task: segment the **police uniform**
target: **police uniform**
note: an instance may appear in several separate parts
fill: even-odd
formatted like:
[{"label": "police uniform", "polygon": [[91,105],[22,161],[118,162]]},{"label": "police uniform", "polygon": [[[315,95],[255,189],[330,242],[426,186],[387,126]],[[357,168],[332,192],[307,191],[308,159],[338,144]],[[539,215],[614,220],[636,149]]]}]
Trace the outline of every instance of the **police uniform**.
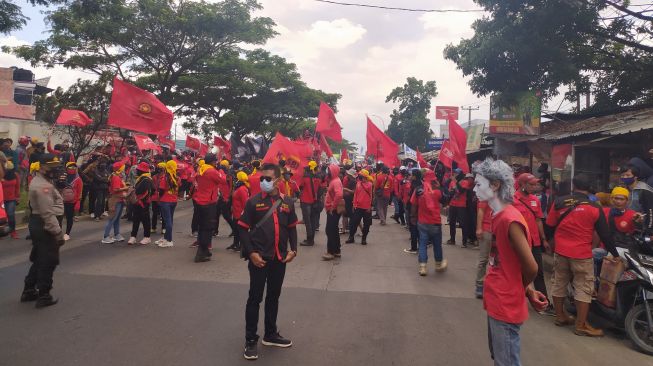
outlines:
[{"label": "police uniform", "polygon": [[59,263],[59,247],[64,243],[62,229],[58,218],[64,214],[64,205],[62,196],[50,181],[39,171],[31,181],[29,188],[29,198],[31,213],[29,220],[29,230],[32,242],[32,249],[30,255],[31,266],[25,280],[25,287],[21,302],[37,300],[36,307],[52,305],[56,302],[50,294],[53,282],[53,274],[56,267]]},{"label": "police uniform", "polygon": [[[238,222],[240,233],[243,257],[248,260],[251,253],[257,252],[267,262],[264,267],[258,268],[250,261],[248,266],[250,275],[250,287],[246,310],[246,340],[250,342],[258,339],[257,330],[259,315],[259,305],[262,300],[265,287],[267,281],[267,291],[265,309],[265,337],[277,334],[276,323],[279,299],[285,273],[286,264],[282,262],[289,250],[296,252],[297,248],[297,233],[296,226],[298,221],[292,199],[280,195],[274,196],[262,192],[253,196],[247,201],[244,211]],[[276,201],[281,199],[282,201],[271,216],[256,229],[254,229],[263,218]]]}]

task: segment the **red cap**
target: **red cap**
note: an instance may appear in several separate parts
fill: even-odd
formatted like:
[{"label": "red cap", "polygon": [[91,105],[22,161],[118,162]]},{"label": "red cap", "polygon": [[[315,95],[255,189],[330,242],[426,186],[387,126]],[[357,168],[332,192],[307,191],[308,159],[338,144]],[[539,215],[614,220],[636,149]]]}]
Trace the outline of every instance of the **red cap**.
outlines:
[{"label": "red cap", "polygon": [[533,184],[539,183],[539,179],[533,175],[529,173],[522,173],[518,178],[518,183],[520,186],[528,183]]},{"label": "red cap", "polygon": [[137,166],[137,170],[148,173],[150,172],[150,167],[148,163],[146,162],[140,162]]},{"label": "red cap", "polygon": [[118,161],[120,162],[115,162],[112,166],[113,170],[116,171],[120,169],[124,164],[122,161]]}]

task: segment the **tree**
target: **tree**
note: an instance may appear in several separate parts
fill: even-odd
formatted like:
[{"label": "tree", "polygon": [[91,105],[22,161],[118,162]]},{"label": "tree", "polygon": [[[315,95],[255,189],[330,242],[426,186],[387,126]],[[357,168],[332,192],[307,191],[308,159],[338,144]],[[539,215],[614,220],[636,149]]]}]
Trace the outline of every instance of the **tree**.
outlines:
[{"label": "tree", "polygon": [[197,74],[180,79],[177,104],[182,105],[181,113],[194,119],[183,126],[191,131],[202,134],[208,138],[215,133],[224,136],[230,133],[238,140],[250,133],[260,134],[270,141],[277,131],[289,137],[297,137],[305,128],[314,127],[315,122],[308,119],[317,117],[321,100],[335,106],[340,96],[309,88],[301,79],[295,65],[264,50],[257,49],[243,53],[231,52],[224,53],[209,60],[199,68]]},{"label": "tree", "polygon": [[413,77],[409,77],[403,87],[397,87],[386,97],[386,103],[392,102],[399,103],[399,108],[394,110],[391,115],[391,121],[387,131],[389,137],[398,143],[405,143],[414,148],[424,149],[427,140],[430,135],[430,130],[428,116],[431,106],[431,99],[438,95],[435,81],[424,82]]},{"label": "tree", "polygon": [[107,73],[120,75],[124,79],[138,79],[137,84],[153,92],[165,103],[170,104],[174,99],[174,94],[178,81],[185,76],[193,74],[196,66],[226,50],[237,50],[242,44],[262,44],[275,34],[272,19],[264,17],[253,17],[251,13],[261,8],[256,0],[224,0],[215,4],[203,1],[165,0],[72,0],[67,7],[61,7],[47,15],[47,22],[51,27],[49,37],[30,46],[21,46],[10,49],[14,54],[31,62],[33,66],[39,65],[52,66],[56,65],[87,70],[100,75]]},{"label": "tree", "polygon": [[[20,7],[15,4],[13,0],[0,0],[0,33],[4,34],[8,34],[13,31],[22,29],[27,23],[28,18],[23,14]],[[28,2],[33,5],[41,5],[46,6],[52,4],[57,4],[64,3],[66,0],[28,0]]]},{"label": "tree", "polygon": [[489,12],[490,16],[478,20],[472,25],[475,32],[473,38],[461,40],[457,45],[448,45],[444,51],[445,58],[454,61],[465,76],[471,76],[469,84],[474,94],[483,95],[499,92],[539,90],[546,100],[558,94],[561,86],[567,86],[570,91],[564,97],[571,101],[577,101],[580,95],[590,92],[595,95],[593,109],[608,109],[629,104],[653,102],[653,17],[647,8],[631,6],[629,0],[555,0],[551,1],[535,0],[474,0]]},{"label": "tree", "polygon": [[[37,96],[35,100],[36,112],[36,119],[53,125],[54,132],[71,143],[71,149],[75,156],[79,156],[93,148],[93,141],[98,130],[105,128],[108,114],[110,99],[110,93],[107,89],[112,75],[105,74],[96,81],[79,80],[65,91],[60,87],[49,95]],[[71,126],[58,126],[54,124],[60,112],[63,108],[80,110],[86,113],[94,122],[83,128]]]}]

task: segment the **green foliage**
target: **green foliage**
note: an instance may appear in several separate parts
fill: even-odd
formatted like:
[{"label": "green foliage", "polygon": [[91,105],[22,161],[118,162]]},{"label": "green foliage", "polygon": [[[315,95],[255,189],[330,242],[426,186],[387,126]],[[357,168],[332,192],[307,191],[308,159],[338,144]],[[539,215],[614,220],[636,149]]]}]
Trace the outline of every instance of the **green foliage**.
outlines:
[{"label": "green foliage", "polygon": [[0,33],[7,34],[15,30],[19,30],[25,25],[28,18],[23,15],[19,6],[18,6],[9,0],[0,0]]},{"label": "green foliage", "polygon": [[545,101],[558,94],[560,86],[566,86],[571,90],[565,97],[572,101],[591,90],[595,97],[594,109],[607,109],[629,104],[653,102],[653,49],[650,45],[653,38],[653,17],[647,15],[643,7],[629,7],[629,0],[475,0],[491,14],[473,23],[475,33],[472,38],[462,40],[456,45],[448,45],[444,51],[445,58],[455,62],[465,76],[471,76],[469,84],[473,92],[481,96],[498,92],[513,92],[531,90],[541,90]]},{"label": "green foliage", "polygon": [[397,87],[386,97],[386,103],[390,102],[399,103],[399,109],[392,110],[391,121],[387,131],[389,137],[398,143],[405,143],[413,148],[424,149],[427,140],[430,135],[429,121],[427,117],[431,107],[431,99],[438,95],[435,81],[427,81],[426,83],[413,77],[409,77],[403,87]]}]

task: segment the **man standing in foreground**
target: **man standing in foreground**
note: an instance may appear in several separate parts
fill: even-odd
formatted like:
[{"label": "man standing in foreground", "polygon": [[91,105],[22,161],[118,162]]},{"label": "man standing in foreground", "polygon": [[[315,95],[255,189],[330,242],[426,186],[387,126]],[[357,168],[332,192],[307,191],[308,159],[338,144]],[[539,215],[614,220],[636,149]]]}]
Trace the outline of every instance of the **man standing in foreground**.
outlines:
[{"label": "man standing in foreground", "polygon": [[489,258],[489,264],[483,290],[484,307],[488,314],[488,335],[490,352],[496,366],[521,366],[520,353],[520,327],[528,318],[526,297],[537,311],[543,310],[548,304],[545,296],[534,289],[531,283],[536,276],[538,269],[529,244],[530,236],[526,222],[519,211],[512,205],[514,193],[514,180],[511,168],[504,161],[488,159],[473,168],[476,175],[474,191],[480,201],[487,201],[493,212],[492,228],[493,240]]},{"label": "man standing in foreground", "polygon": [[30,255],[31,266],[25,280],[25,286],[21,298],[21,302],[27,302],[36,300],[36,309],[56,304],[58,300],[53,298],[50,293],[53,283],[53,274],[56,267],[59,263],[59,249],[64,243],[64,234],[56,216],[62,216],[64,212],[63,198],[52,182],[62,174],[60,161],[53,154],[43,154],[40,159],[40,167],[29,186],[29,198],[31,210],[29,221],[29,230],[32,241],[32,249]]},{"label": "man standing in foreground", "polygon": [[276,323],[281,292],[287,263],[291,262],[297,255],[297,233],[296,226],[298,222],[292,199],[280,195],[278,185],[281,180],[281,172],[279,166],[272,164],[264,164],[259,171],[261,192],[251,197],[248,201],[238,223],[238,227],[243,248],[242,256],[249,261],[248,266],[250,278],[250,286],[245,315],[246,319],[246,338],[244,358],[250,360],[258,359],[257,345],[259,337],[257,331],[260,304],[267,282],[267,291],[265,303],[265,334],[262,342],[264,346],[290,347],[293,343],[279,334]]}]

